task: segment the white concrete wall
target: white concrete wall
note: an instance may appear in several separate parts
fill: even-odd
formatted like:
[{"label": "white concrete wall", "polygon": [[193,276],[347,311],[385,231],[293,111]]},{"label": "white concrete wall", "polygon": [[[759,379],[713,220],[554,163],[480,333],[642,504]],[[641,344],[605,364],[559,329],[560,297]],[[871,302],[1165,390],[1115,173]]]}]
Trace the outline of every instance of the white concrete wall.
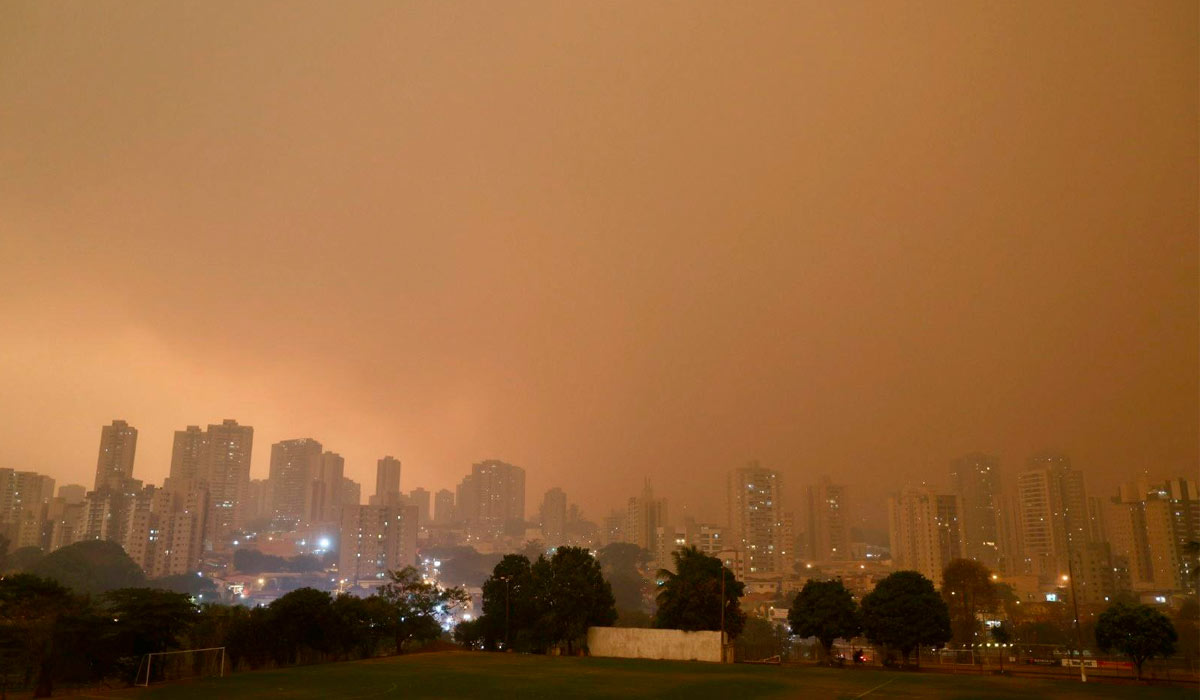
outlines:
[{"label": "white concrete wall", "polygon": [[588,651],[591,656],[606,657],[686,660],[721,662],[721,644],[720,631],[697,631],[693,632],[669,629],[590,627],[587,636]]}]

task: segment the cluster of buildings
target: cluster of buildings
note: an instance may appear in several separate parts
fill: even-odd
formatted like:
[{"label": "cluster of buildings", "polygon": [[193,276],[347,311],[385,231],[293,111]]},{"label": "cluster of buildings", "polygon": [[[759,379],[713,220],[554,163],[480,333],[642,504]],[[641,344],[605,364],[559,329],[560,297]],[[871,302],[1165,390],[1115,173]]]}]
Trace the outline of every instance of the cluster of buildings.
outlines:
[{"label": "cluster of buildings", "polygon": [[36,547],[48,552],[85,540],[107,540],[119,543],[150,578],[197,572],[206,551],[222,551],[245,523],[250,492],[249,469],[254,430],[229,419],[204,431],[194,426],[176,433],[170,475],[162,486],[147,485],[132,476],[139,431],[121,419],[102,428],[93,487],[63,485],[55,492],[52,477],[0,468],[0,531],[10,540],[10,547]]},{"label": "cluster of buildings", "polygon": [[1132,592],[1151,602],[1165,602],[1173,595],[1195,590],[1195,554],[1189,554],[1189,543],[1200,541],[1200,503],[1195,482],[1182,477],[1159,483],[1143,479],[1121,485],[1118,495],[1089,495],[1082,470],[1073,468],[1067,455],[1045,452],[1031,456],[1024,469],[1007,481],[1001,477],[997,459],[988,455],[970,454],[952,462],[949,488],[908,487],[889,498],[888,509],[892,567],[916,570],[937,582],[945,565],[954,558],[970,558],[987,565],[1025,601],[1055,601],[1072,589],[1080,604],[1103,605],[1122,592]]},{"label": "cluster of buildings", "polygon": [[[723,560],[746,585],[751,606],[788,596],[812,576],[837,577],[861,595],[892,570],[915,569],[939,584],[943,568],[954,558],[976,559],[1027,601],[1053,601],[1071,587],[1080,603],[1103,604],[1121,591],[1132,591],[1155,603],[1195,589],[1196,553],[1188,548],[1200,538],[1200,503],[1195,482],[1180,477],[1161,484],[1144,479],[1125,484],[1112,496],[1089,495],[1082,473],[1063,454],[1041,453],[1030,458],[1024,470],[1004,480],[995,457],[973,453],[952,461],[944,489],[922,484],[903,488],[887,501],[888,544],[864,542],[852,510],[848,486],[823,478],[804,486],[798,503],[787,503],[780,473],[755,461],[727,473],[724,519],[710,523],[687,517],[671,520],[667,499],[656,495],[648,479],[640,492],[597,523],[587,520],[560,487],[547,490],[531,519],[526,507],[526,477],[524,469],[495,459],[474,464],[454,490],[401,489],[402,461],[388,455],[377,460],[374,492],[363,502],[362,486],[345,476],[345,460],[313,438],[284,440],[271,445],[268,479],[250,478],[253,429],[234,420],[175,431],[169,475],[161,486],[144,484],[133,476],[138,431],[123,420],[102,427],[94,484],[56,486],[52,477],[0,468],[0,531],[14,547],[37,547],[46,552],[88,539],[117,541],[150,578],[198,572],[233,580],[232,551],[246,547],[277,556],[314,555],[326,558],[322,578],[343,591],[382,584],[388,570],[418,564],[421,549],[465,545],[481,553],[519,552],[534,540],[547,550],[564,544],[598,549],[615,541],[638,545],[650,554],[646,574],[673,566],[672,552],[689,545]],[[253,593],[255,577],[236,581],[238,594]]]}]

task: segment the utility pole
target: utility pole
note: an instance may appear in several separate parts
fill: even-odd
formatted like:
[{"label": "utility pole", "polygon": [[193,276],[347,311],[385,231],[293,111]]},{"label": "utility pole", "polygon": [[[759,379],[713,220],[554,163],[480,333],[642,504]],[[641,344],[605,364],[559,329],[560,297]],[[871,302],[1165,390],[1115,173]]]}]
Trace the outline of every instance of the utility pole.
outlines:
[{"label": "utility pole", "polygon": [[1070,543],[1070,538],[1068,538],[1068,574],[1070,585],[1070,593],[1072,601],[1076,639],[1076,646],[1078,650],[1079,658],[1081,682],[1087,683],[1086,668],[1084,664],[1082,639],[1076,590],[1075,576],[1073,570],[1073,558]]}]

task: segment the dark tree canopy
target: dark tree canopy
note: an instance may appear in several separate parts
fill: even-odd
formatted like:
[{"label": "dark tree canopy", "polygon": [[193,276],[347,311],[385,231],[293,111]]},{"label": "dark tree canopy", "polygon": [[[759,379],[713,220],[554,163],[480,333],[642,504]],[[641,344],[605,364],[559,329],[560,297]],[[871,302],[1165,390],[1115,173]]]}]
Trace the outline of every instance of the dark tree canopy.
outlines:
[{"label": "dark tree canopy", "polygon": [[534,588],[541,594],[539,624],[542,636],[551,645],[565,644],[570,654],[575,644],[585,638],[589,626],[610,626],[617,618],[614,599],[609,585],[602,576],[600,564],[585,547],[559,547],[549,560],[541,556],[532,569]]},{"label": "dark tree canopy", "polygon": [[958,645],[969,646],[987,641],[979,637],[980,628],[977,614],[995,609],[999,599],[989,569],[977,561],[966,559],[954,559],[943,570],[942,596],[949,609],[953,638]]},{"label": "dark tree canopy", "polygon": [[313,588],[299,588],[274,601],[268,606],[271,634],[273,638],[276,662],[282,665],[296,663],[302,660],[306,653],[315,652],[324,653],[332,650],[333,639],[328,635],[335,625],[330,594]]},{"label": "dark tree canopy", "polygon": [[106,639],[110,653],[122,660],[126,671],[136,675],[137,665],[144,654],[178,649],[183,635],[197,619],[197,610],[186,594],[146,588],[125,588],[107,592],[100,597],[100,605],[106,620],[111,617],[114,624]]},{"label": "dark tree canopy", "polygon": [[519,651],[531,651],[534,645],[531,635],[537,615],[537,603],[533,587],[531,564],[527,556],[516,554],[509,554],[504,556],[496,565],[491,576],[482,585],[482,615],[480,619],[480,640],[487,649],[495,649],[506,643]]},{"label": "dark tree canopy", "polygon": [[38,561],[46,556],[41,547],[27,546],[9,552],[3,564],[0,568],[0,572],[29,572]]},{"label": "dark tree canopy", "polygon": [[862,627],[857,604],[850,593],[839,580],[821,581],[809,580],[797,595],[789,610],[788,621],[792,632],[803,637],[816,637],[821,644],[825,657],[829,658],[833,642],[838,638],[850,639],[859,633]]},{"label": "dark tree canopy", "polygon": [[55,581],[28,574],[17,574],[0,578],[0,650],[7,672],[10,666],[31,673],[35,681],[34,697],[48,697],[52,692],[54,680],[59,676],[62,662],[74,649],[69,631],[69,617],[79,611],[80,603],[69,590]]},{"label": "dark tree canopy", "polygon": [[1095,636],[1098,646],[1105,651],[1116,651],[1129,657],[1136,667],[1137,677],[1141,678],[1143,664],[1149,659],[1169,656],[1174,653],[1178,635],[1170,620],[1158,610],[1146,605],[1132,605],[1117,602],[1100,615],[1095,628]]},{"label": "dark tree canopy", "polygon": [[422,556],[441,562],[439,579],[453,585],[468,587],[481,587],[502,556],[495,554],[482,554],[468,546],[445,546],[422,549]]},{"label": "dark tree canopy", "polygon": [[380,589],[379,597],[392,607],[392,625],[397,652],[402,653],[409,641],[426,641],[437,639],[442,631],[441,620],[453,614],[455,609],[464,605],[470,599],[461,588],[440,588],[436,584],[425,582],[414,567],[409,566],[402,569],[389,572],[389,582]]},{"label": "dark tree canopy", "polygon": [[646,598],[647,582],[640,570],[650,559],[649,553],[637,545],[628,543],[612,543],[601,549],[597,556],[600,562],[605,579],[609,581],[618,610],[625,611],[647,611]]},{"label": "dark tree canopy", "polygon": [[[656,598],[658,606],[654,620],[654,627],[692,631],[701,630],[719,631],[721,626],[722,605],[724,609],[724,630],[732,639],[742,632],[746,617],[740,608],[739,600],[744,590],[744,585],[719,559],[702,553],[695,546],[680,549],[672,553],[677,571],[659,570],[658,575],[661,581]],[[723,603],[721,597],[722,581],[724,585],[725,597]]]},{"label": "dark tree canopy", "polygon": [[149,584],[156,588],[186,594],[190,596],[203,596],[201,602],[207,601],[211,602],[216,600],[217,584],[210,578],[198,576],[193,573],[186,573],[167,576],[151,580]]},{"label": "dark tree canopy", "polygon": [[585,637],[588,626],[610,625],[617,619],[611,588],[602,575],[600,565],[587,549],[574,547],[559,547],[549,559],[541,555],[532,565],[524,555],[506,555],[483,586],[483,614],[477,626],[468,626],[461,635],[488,648],[500,647],[506,638],[514,650],[541,652],[564,644],[569,654]]},{"label": "dark tree canopy", "polygon": [[900,651],[906,664],[911,652],[920,645],[941,646],[952,637],[947,606],[935,590],[931,581],[915,571],[900,571],[885,577],[862,601],[862,624],[865,635],[873,643]]},{"label": "dark tree canopy", "polygon": [[141,586],[146,579],[139,566],[128,557],[121,546],[113,542],[97,540],[79,542],[57,550],[36,561],[29,573],[52,579],[79,593],[98,594],[117,589]]}]

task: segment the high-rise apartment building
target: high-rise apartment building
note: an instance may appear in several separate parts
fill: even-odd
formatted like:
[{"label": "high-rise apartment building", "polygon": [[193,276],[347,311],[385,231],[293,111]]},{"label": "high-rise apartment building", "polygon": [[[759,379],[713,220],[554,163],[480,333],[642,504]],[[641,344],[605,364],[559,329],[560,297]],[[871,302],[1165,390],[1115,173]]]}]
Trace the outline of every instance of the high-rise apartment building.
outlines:
[{"label": "high-rise apartment building", "polygon": [[204,520],[207,530],[205,537],[210,547],[216,551],[225,551],[232,546],[233,534],[244,525],[243,502],[248,497],[253,440],[253,427],[239,425],[236,420],[226,419],[220,424],[209,424],[206,431],[203,473],[201,486],[206,492],[206,499],[210,512]]},{"label": "high-rise apartment building", "polygon": [[996,517],[998,537],[998,551],[999,559],[997,567],[1001,575],[1008,576],[1028,575],[1033,572],[1027,564],[1021,540],[1019,507],[1014,493],[1001,493],[996,498]]},{"label": "high-rise apartment building", "polygon": [[323,449],[321,443],[311,438],[302,438],[281,441],[272,445],[269,472],[271,486],[272,522],[275,527],[286,529],[295,529],[307,522],[312,498],[312,484],[321,467]]},{"label": "high-rise apartment building", "polygon": [[807,532],[805,558],[814,561],[836,561],[850,559],[849,511],[847,486],[834,484],[825,476],[818,483],[807,486],[807,509],[806,516]]},{"label": "high-rise apartment building", "polygon": [[343,505],[361,505],[362,491],[361,484],[343,476],[342,485],[342,494],[341,501]]},{"label": "high-rise apartment building", "polygon": [[114,420],[111,425],[103,426],[96,469],[94,490],[99,491],[106,488],[119,492],[124,491],[125,481],[132,478],[137,441],[138,431],[123,420]]},{"label": "high-rise apartment building", "polygon": [[997,515],[997,500],[1000,490],[1000,483],[997,458],[981,453],[972,453],[952,461],[950,472],[953,491],[959,498],[966,557],[976,560],[993,569],[998,567],[1000,560],[999,544],[1000,536]]},{"label": "high-rise apartment building", "polygon": [[85,486],[78,484],[66,484],[58,487],[57,495],[62,498],[66,503],[71,504],[82,503],[86,495],[87,489]]},{"label": "high-rise apartment building", "polygon": [[600,537],[601,543],[605,545],[617,542],[625,542],[629,541],[626,537],[624,530],[627,517],[627,512],[620,510],[614,510],[602,519]]},{"label": "high-rise apartment building", "polygon": [[423,488],[419,487],[410,491],[407,495],[407,502],[411,505],[416,506],[418,510],[418,526],[421,528],[427,527],[430,519],[431,495],[429,491]]},{"label": "high-rise apartment building", "polygon": [[708,523],[700,523],[689,517],[685,523],[686,540],[688,546],[694,546],[703,553],[712,556],[716,556],[721,552],[732,548],[724,534],[727,530],[726,526]]},{"label": "high-rise apartment building", "polygon": [[22,518],[25,511],[42,509],[54,496],[54,479],[31,471],[20,471],[0,467],[0,523],[11,522],[15,523]]},{"label": "high-rise apartment building", "polygon": [[157,578],[168,575],[170,556],[170,526],[177,494],[152,485],[145,487],[131,499],[126,517],[128,521],[124,529],[124,535],[121,544],[128,556],[141,568],[148,578]]},{"label": "high-rise apartment building", "polygon": [[746,570],[751,574],[783,574],[783,557],[788,549],[783,542],[783,514],[781,504],[780,480],[776,471],[762,467],[757,461],[752,461],[746,466],[732,471],[727,478],[727,506],[730,543],[744,553]]},{"label": "high-rise apartment building", "polygon": [[198,426],[187,426],[185,430],[175,432],[174,436],[170,470],[167,485],[171,490],[182,492],[201,486],[207,480],[206,467],[206,433]]},{"label": "high-rise apartment building", "polygon": [[625,541],[641,547],[654,555],[658,538],[658,529],[668,525],[668,509],[666,499],[655,498],[649,479],[645,480],[642,495],[632,497],[628,500],[621,532]]},{"label": "high-rise apartment building", "polygon": [[543,539],[547,546],[555,547],[565,543],[566,533],[567,501],[566,493],[560,488],[556,487],[547,491],[544,496],[540,511],[541,530]]},{"label": "high-rise apartment building", "polygon": [[433,523],[440,525],[449,525],[456,521],[455,506],[455,493],[447,489],[441,489],[434,495],[434,502]]},{"label": "high-rise apartment building", "polygon": [[0,472],[0,534],[7,538],[10,550],[26,547],[46,547],[49,542],[51,533],[48,521],[48,510],[54,494],[54,479],[34,472],[2,468]]},{"label": "high-rise apartment building", "polygon": [[892,560],[896,569],[918,571],[937,585],[941,586],[942,572],[949,562],[963,556],[963,535],[959,523],[957,495],[939,494],[924,488],[909,487],[888,499],[889,532]]},{"label": "high-rise apartment building", "polygon": [[326,451],[321,455],[309,486],[308,496],[305,506],[306,524],[321,523],[338,523],[342,501],[342,480],[344,476],[344,459],[337,453]]},{"label": "high-rise apartment building", "polygon": [[467,475],[459,485],[456,504],[459,519],[483,536],[494,536],[507,532],[520,534],[524,529],[525,499],[525,473],[522,468],[496,460],[488,460],[473,465],[471,474]]},{"label": "high-rise apartment building", "polygon": [[1120,495],[1105,504],[1105,531],[1114,554],[1128,561],[1130,583],[1135,590],[1150,591],[1191,591],[1195,589],[1194,571],[1196,564],[1195,555],[1188,552],[1188,543],[1200,541],[1200,503],[1195,482],[1180,477],[1167,482],[1151,484],[1144,479],[1122,485]]},{"label": "high-rise apartment building", "polygon": [[372,504],[385,505],[399,505],[401,500],[401,461],[391,456],[386,456],[378,460],[377,465],[376,484]]},{"label": "high-rise apartment building", "polygon": [[375,506],[347,505],[342,509],[340,531],[339,574],[349,582],[384,579],[389,571],[416,564],[417,539],[417,506]]},{"label": "high-rise apartment building", "polygon": [[268,479],[252,479],[247,483],[246,495],[242,505],[242,511],[243,517],[246,522],[266,519],[270,519],[272,514],[270,508],[270,483]]},{"label": "high-rise apartment building", "polygon": [[1059,580],[1070,572],[1069,556],[1072,550],[1081,549],[1089,540],[1088,507],[1082,472],[1072,468],[1069,460],[1065,455],[1043,451],[1029,460],[1029,469],[1018,475],[1018,495],[1022,547],[1032,573],[1036,574],[1044,581]]}]

